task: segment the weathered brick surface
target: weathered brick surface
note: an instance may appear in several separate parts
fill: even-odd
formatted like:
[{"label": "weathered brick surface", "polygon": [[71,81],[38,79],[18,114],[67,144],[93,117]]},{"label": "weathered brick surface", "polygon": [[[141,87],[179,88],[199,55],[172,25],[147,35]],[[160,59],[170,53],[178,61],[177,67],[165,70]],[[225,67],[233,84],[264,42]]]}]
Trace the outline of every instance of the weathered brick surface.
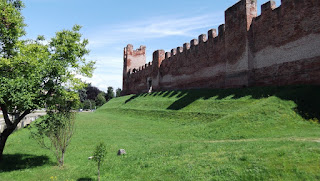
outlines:
[{"label": "weathered brick surface", "polygon": [[124,57],[123,94],[141,93],[149,91],[149,80],[152,80],[152,90],[166,90],[200,88],[221,88],[278,85],[309,84],[320,84],[320,0],[282,0],[282,5],[277,8],[274,1],[269,1],[261,6],[261,15],[257,16],[257,0],[241,0],[233,6],[227,9],[225,13],[225,25],[219,26],[218,30],[209,30],[207,35],[203,34],[180,47],[175,48],[168,52],[160,50],[154,52],[152,63],[145,65],[145,46],[137,50],[133,50],[132,44],[125,48]]},{"label": "weathered brick surface", "polygon": [[[143,77],[138,78],[137,75],[134,75],[137,71],[142,70],[142,66],[145,66],[146,60],[146,47],[144,46],[140,46],[140,48],[136,50],[134,50],[132,45],[129,44],[128,46],[124,48],[124,58],[123,77],[123,86],[124,94],[129,94],[134,93],[131,91],[138,92],[141,90],[139,88],[138,90],[136,84],[138,80],[142,78]],[[140,80],[141,84],[144,80]],[[141,72],[139,76],[142,76]]]},{"label": "weathered brick surface", "polygon": [[262,86],[275,85],[279,86],[282,85],[286,85],[305,84],[320,85],[320,56],[309,59],[305,59],[297,61],[292,62],[288,62],[280,64],[275,64],[271,66],[266,67],[252,70],[251,73],[252,82],[252,86]]}]

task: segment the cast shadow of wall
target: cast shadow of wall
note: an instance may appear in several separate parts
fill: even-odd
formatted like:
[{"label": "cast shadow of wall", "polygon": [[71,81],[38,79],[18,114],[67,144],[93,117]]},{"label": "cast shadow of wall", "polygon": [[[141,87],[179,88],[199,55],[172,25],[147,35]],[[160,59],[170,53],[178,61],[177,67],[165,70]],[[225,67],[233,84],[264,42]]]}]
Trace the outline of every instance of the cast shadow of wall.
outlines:
[{"label": "cast shadow of wall", "polygon": [[0,163],[0,172],[9,172],[13,171],[18,170],[28,169],[41,166],[48,164],[52,164],[54,163],[50,162],[49,157],[45,156],[39,156],[27,154],[4,154]]},{"label": "cast shadow of wall", "polygon": [[179,110],[189,105],[195,101],[199,99],[209,99],[213,97],[219,100],[223,99],[227,97],[231,97],[231,99],[238,99],[244,97],[249,96],[254,99],[266,98],[271,96],[275,96],[283,100],[289,100],[295,102],[296,106],[294,110],[304,118],[307,119],[316,119],[320,120],[320,86],[287,86],[283,87],[262,87],[248,88],[238,89],[216,90],[200,90],[196,91],[192,90],[188,91],[182,91],[178,95],[184,94],[180,98],[168,107],[168,109],[173,110]]},{"label": "cast shadow of wall", "polygon": [[80,178],[76,180],[78,181],[92,181],[94,179],[87,177],[89,178]]},{"label": "cast shadow of wall", "polygon": [[127,103],[139,97],[144,96],[142,97],[151,96],[174,97],[179,98],[166,109],[171,110],[180,110],[186,107],[194,102],[199,99],[209,99],[214,97],[215,99],[219,100],[229,97],[232,99],[238,99],[244,97],[249,96],[254,99],[266,98],[271,96],[275,96],[283,100],[290,100],[295,102],[297,106],[296,105],[295,111],[299,114],[306,119],[312,119],[316,118],[320,121],[320,86],[313,86],[309,85],[305,86],[300,86],[266,87],[243,88],[239,89],[217,89],[213,90],[207,89],[192,90],[172,91],[166,91],[156,92],[149,94],[144,94],[134,95],[125,102]]}]

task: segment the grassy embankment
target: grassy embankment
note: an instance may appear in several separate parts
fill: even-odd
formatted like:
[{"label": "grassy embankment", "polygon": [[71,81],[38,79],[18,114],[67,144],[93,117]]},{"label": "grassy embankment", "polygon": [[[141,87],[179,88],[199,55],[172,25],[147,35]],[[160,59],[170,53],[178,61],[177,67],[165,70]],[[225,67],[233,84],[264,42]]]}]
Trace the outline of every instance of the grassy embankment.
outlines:
[{"label": "grassy embankment", "polygon": [[[17,132],[9,138],[5,151],[4,162],[0,164],[0,180],[48,180],[52,179],[61,180],[88,180],[96,178],[96,165],[87,159],[92,153],[97,143],[103,140],[108,146],[108,152],[106,162],[102,169],[102,180],[320,180],[319,168],[320,160],[320,124],[315,122],[319,119],[320,101],[320,87],[287,87],[285,88],[255,88],[251,89],[172,91],[121,97],[112,100],[94,113],[83,113],[78,115],[76,131],[65,158],[65,167],[61,169],[55,166],[53,155],[48,151],[41,149],[35,142],[29,138],[29,131],[25,129]],[[116,151],[123,147],[128,154],[122,157],[116,156]]]}]

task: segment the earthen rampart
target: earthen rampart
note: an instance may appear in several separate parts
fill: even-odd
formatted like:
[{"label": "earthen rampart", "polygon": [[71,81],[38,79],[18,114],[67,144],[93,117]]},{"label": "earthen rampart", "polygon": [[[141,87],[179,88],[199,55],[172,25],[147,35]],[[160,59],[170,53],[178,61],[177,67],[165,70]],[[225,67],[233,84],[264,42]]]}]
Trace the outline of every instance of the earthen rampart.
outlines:
[{"label": "earthen rampart", "polygon": [[145,55],[145,47],[141,47],[137,50],[133,50],[133,46],[129,45],[125,48],[124,57],[123,94],[141,93],[149,91],[202,88],[226,88],[256,86],[283,85],[310,84],[320,84],[320,0],[282,0],[282,5],[277,8],[274,1],[269,1],[261,6],[261,15],[257,16],[257,0],[242,0],[225,11],[225,24],[219,26],[218,31],[214,29],[208,31],[208,34],[203,34],[180,47],[174,48],[169,53],[159,49],[153,53],[152,63],[146,64]]}]

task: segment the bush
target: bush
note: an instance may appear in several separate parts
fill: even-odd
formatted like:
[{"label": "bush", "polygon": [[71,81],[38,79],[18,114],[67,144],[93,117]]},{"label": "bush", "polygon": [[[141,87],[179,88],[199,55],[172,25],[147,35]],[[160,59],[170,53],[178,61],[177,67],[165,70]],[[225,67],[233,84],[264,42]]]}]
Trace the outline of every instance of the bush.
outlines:
[{"label": "bush", "polygon": [[106,102],[105,94],[106,93],[102,92],[101,93],[100,92],[96,98],[96,105],[99,107],[105,104]]},{"label": "bush", "polygon": [[83,103],[83,109],[90,109],[90,110],[95,108],[96,106],[96,105],[95,101],[91,100],[85,100]]},{"label": "bush", "polygon": [[94,152],[93,159],[96,163],[97,161],[98,171],[98,181],[100,181],[100,169],[101,165],[105,158],[106,154],[106,147],[104,143],[100,143],[96,148]]}]

